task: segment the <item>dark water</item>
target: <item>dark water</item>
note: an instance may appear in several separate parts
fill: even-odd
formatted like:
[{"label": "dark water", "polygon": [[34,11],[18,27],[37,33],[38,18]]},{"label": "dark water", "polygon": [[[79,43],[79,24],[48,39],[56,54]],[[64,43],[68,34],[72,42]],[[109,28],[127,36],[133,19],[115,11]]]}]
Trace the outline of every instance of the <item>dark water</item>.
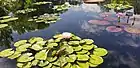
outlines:
[{"label": "dark water", "polygon": [[[103,18],[99,17],[99,12],[103,12],[104,11],[99,5],[95,4],[82,4],[72,7],[67,11],[60,15],[60,16],[62,19],[53,24],[32,24],[27,22],[23,20],[22,19],[26,19],[26,16],[25,18],[21,18],[18,22],[11,22],[12,28],[11,30],[8,26],[8,28],[0,29],[1,33],[0,34],[0,38],[1,42],[0,43],[1,47],[0,50],[2,50],[5,48],[9,48],[7,47],[13,45],[13,43],[19,40],[26,39],[28,39],[32,37],[38,37],[36,36],[42,37],[46,39],[50,38],[57,33],[67,32],[71,32],[83,38],[89,38],[94,40],[96,45],[100,46],[98,47],[103,47],[107,49],[109,52],[109,54],[105,57],[103,58],[105,59],[103,64],[100,65],[99,68],[140,68],[140,45],[140,35],[128,33],[124,31],[116,33],[113,33],[106,31],[106,27],[110,25],[104,26],[94,25],[87,22],[90,20],[95,20],[95,19],[99,20],[103,20]],[[0,58],[0,68],[16,68],[16,62],[12,60],[8,60],[4,58]],[[112,24],[117,22],[118,21],[108,21],[112,23],[111,25],[114,25]],[[115,18],[116,18],[114,13],[114,15],[111,16]],[[111,13],[113,13],[112,11]],[[123,21],[125,21],[124,19]]]}]

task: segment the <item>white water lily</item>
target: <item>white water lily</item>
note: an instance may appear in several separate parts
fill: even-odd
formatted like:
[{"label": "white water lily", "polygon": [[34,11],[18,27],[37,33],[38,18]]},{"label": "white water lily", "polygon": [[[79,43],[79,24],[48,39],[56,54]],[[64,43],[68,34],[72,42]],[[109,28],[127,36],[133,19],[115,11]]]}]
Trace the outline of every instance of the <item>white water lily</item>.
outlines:
[{"label": "white water lily", "polygon": [[65,33],[62,33],[62,37],[68,39],[72,37],[71,33],[67,32],[63,32]]}]

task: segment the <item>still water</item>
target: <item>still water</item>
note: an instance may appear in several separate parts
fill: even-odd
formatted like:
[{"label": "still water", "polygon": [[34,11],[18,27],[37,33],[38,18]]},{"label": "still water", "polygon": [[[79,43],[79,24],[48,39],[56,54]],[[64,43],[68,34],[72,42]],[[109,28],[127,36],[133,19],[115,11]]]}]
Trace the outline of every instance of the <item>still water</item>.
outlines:
[{"label": "still water", "polygon": [[[92,20],[105,20],[98,14],[105,12],[105,11],[100,5],[94,4],[85,4],[83,3],[75,6],[73,6],[68,10],[60,15],[61,18],[62,19],[53,24],[35,24],[27,23],[23,21],[13,22],[15,24],[11,25],[14,27],[12,29],[8,28],[4,28],[0,30],[1,31],[0,35],[1,40],[0,44],[1,46],[0,50],[2,50],[11,46],[12,48],[13,43],[19,40],[26,39],[28,39],[32,37],[42,37],[46,39],[50,38],[57,33],[67,32],[71,32],[81,37],[82,38],[89,38],[94,40],[97,46],[106,48],[109,52],[109,54],[105,57],[103,58],[105,59],[103,64],[100,65],[99,68],[140,68],[140,45],[140,35],[138,34],[132,34],[125,31],[124,30],[120,32],[108,32],[106,29],[106,27],[110,26],[117,22],[117,20],[109,21],[108,22],[112,23],[109,25],[98,25],[92,24],[87,21]],[[0,68],[16,68],[16,62],[13,60],[9,60],[4,58],[0,58]],[[110,11],[111,15],[112,13],[111,17],[116,18],[115,13],[114,11]],[[126,19],[125,19],[120,20],[125,23]]]}]

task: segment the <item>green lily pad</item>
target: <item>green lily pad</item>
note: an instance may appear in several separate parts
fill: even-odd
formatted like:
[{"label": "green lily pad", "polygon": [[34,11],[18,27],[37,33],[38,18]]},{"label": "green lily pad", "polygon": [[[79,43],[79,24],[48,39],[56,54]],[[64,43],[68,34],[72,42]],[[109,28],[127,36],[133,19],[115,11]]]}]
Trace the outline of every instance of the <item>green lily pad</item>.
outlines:
[{"label": "green lily pad", "polygon": [[4,28],[8,26],[8,24],[0,24],[0,28]]},{"label": "green lily pad", "polygon": [[51,47],[58,46],[58,44],[56,43],[48,43],[47,47]]},{"label": "green lily pad", "polygon": [[21,54],[21,52],[15,51],[15,53],[7,58],[12,59],[18,58]]},{"label": "green lily pad", "polygon": [[68,44],[71,45],[79,45],[79,41],[69,41]]},{"label": "green lily pad", "polygon": [[91,58],[90,58],[89,62],[95,65],[99,65],[99,64],[103,63],[103,58],[95,55],[90,55]]},{"label": "green lily pad", "polygon": [[60,60],[59,59],[54,62],[52,64],[56,66],[60,66]]},{"label": "green lily pad", "polygon": [[46,60],[48,51],[46,53],[46,50],[43,50],[35,54],[35,59],[40,60]]},{"label": "green lily pad", "polygon": [[91,39],[83,39],[86,43],[87,44],[91,44],[95,42]]},{"label": "green lily pad", "polygon": [[75,62],[76,58],[77,58],[75,54],[71,54],[73,55],[69,55],[69,57],[66,57],[66,61],[69,62]]},{"label": "green lily pad", "polygon": [[95,44],[90,44],[94,47],[92,48],[98,48]]},{"label": "green lily pad", "polygon": [[36,42],[43,41],[43,38],[39,37],[31,37],[33,38],[29,39],[29,42],[32,44]]},{"label": "green lily pad", "polygon": [[50,63],[46,66],[42,68],[51,68],[52,66],[52,64]]},{"label": "green lily pad", "polygon": [[98,65],[99,64],[94,64],[89,62],[90,67],[97,67]]},{"label": "green lily pad", "polygon": [[24,68],[31,68],[32,66],[31,62],[28,62],[27,64],[22,67]]},{"label": "green lily pad", "polygon": [[70,67],[73,68],[80,68],[79,65],[74,64]]},{"label": "green lily pad", "polygon": [[48,4],[53,3],[51,2],[47,2],[43,1],[45,2],[39,2],[33,3],[33,5],[37,5]]},{"label": "green lily pad", "polygon": [[22,63],[17,63],[17,67],[22,68],[24,64]]},{"label": "green lily pad", "polygon": [[54,57],[47,57],[47,61],[52,62],[58,59],[57,58],[56,56]]},{"label": "green lily pad", "polygon": [[72,40],[76,40],[74,41],[78,40],[77,41],[81,40],[81,38],[77,36],[75,36],[70,39]]},{"label": "green lily pad", "polygon": [[36,66],[38,64],[39,60],[33,60],[32,63],[33,66]]},{"label": "green lily pad", "polygon": [[16,48],[16,51],[22,52],[27,51],[27,47],[28,48],[32,45],[30,44],[26,44],[22,45]]},{"label": "green lily pad", "polygon": [[2,18],[5,19],[12,17],[10,16],[4,16],[0,17],[1,20]]},{"label": "green lily pad", "polygon": [[77,62],[77,64],[78,64],[80,68],[89,68],[89,63],[87,62],[85,63],[81,62]]},{"label": "green lily pad", "polygon": [[18,19],[18,17],[14,17],[16,18],[10,18],[2,20],[0,20],[0,23],[11,22],[9,21],[14,21]]},{"label": "green lily pad", "polygon": [[49,62],[48,61],[42,62],[44,61],[40,61],[38,65],[41,67],[43,67],[49,64]]},{"label": "green lily pad", "polygon": [[17,41],[14,45],[16,47],[20,46],[21,45],[26,44],[27,40],[19,40],[21,41]]},{"label": "green lily pad", "polygon": [[17,59],[17,62],[28,62],[34,59],[34,57],[29,57],[33,54],[31,53],[26,53],[22,55]]},{"label": "green lily pad", "polygon": [[41,46],[45,45],[46,41],[40,41],[36,42],[36,44]]},{"label": "green lily pad", "polygon": [[73,46],[70,46],[66,47],[66,53],[67,51],[69,55],[70,54],[74,52],[73,48],[71,47]]},{"label": "green lily pad", "polygon": [[90,50],[95,46],[91,45],[83,45],[82,48],[86,50]]},{"label": "green lily pad", "polygon": [[62,38],[62,34],[58,34],[54,36],[52,37],[54,38]]},{"label": "green lily pad", "polygon": [[33,44],[35,45],[32,45],[31,49],[33,49],[37,51],[41,50],[42,48],[43,50],[43,47],[37,44]]},{"label": "green lily pad", "polygon": [[13,53],[14,55],[14,51],[10,48],[11,49],[7,49],[0,52],[0,57],[7,57],[12,55]]},{"label": "green lily pad", "polygon": [[55,39],[55,41],[56,43],[61,41],[62,39],[63,38],[59,38]]},{"label": "green lily pad", "polygon": [[50,39],[49,38],[48,43],[54,43],[55,42],[54,39]]},{"label": "green lily pad", "polygon": [[67,64],[66,57],[65,56],[61,56],[59,59],[61,65],[60,66],[60,67],[64,67],[65,64]]},{"label": "green lily pad", "polygon": [[88,50],[84,50],[76,52],[78,54],[84,54],[88,52]]},{"label": "green lily pad", "polygon": [[80,46],[76,46],[78,47],[73,47],[74,51],[79,51],[83,48]]},{"label": "green lily pad", "polygon": [[89,58],[89,56],[87,55],[77,55],[77,60],[80,61],[87,61]]},{"label": "green lily pad", "polygon": [[79,43],[82,44],[86,43],[86,41],[82,40],[81,39]]},{"label": "green lily pad", "polygon": [[102,48],[96,48],[95,50],[94,48],[93,54],[99,56],[104,56],[108,53],[106,49]]}]

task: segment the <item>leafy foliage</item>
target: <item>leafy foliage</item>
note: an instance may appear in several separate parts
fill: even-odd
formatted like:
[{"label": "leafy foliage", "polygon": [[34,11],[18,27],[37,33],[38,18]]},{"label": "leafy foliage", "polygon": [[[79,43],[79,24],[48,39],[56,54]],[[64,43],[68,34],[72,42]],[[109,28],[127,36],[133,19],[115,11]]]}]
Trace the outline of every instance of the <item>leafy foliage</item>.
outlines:
[{"label": "leafy foliage", "polygon": [[[42,68],[77,68],[83,68],[96,67],[102,63],[103,63],[103,59],[102,56],[104,56],[108,53],[106,49],[102,48],[98,48],[97,46],[92,43],[95,42],[91,39],[83,39],[83,41],[80,37],[76,36],[75,35],[70,33],[71,36],[68,38],[66,38],[62,35],[64,34],[55,35],[54,38],[46,40],[40,37],[34,37],[28,40],[24,40],[18,41],[13,45],[16,47],[16,50],[12,49],[7,49],[0,52],[0,57],[6,57],[10,59],[17,59],[17,67],[22,68],[30,68],[34,66],[38,66]],[[58,37],[60,41],[54,41],[58,39]]]}]

